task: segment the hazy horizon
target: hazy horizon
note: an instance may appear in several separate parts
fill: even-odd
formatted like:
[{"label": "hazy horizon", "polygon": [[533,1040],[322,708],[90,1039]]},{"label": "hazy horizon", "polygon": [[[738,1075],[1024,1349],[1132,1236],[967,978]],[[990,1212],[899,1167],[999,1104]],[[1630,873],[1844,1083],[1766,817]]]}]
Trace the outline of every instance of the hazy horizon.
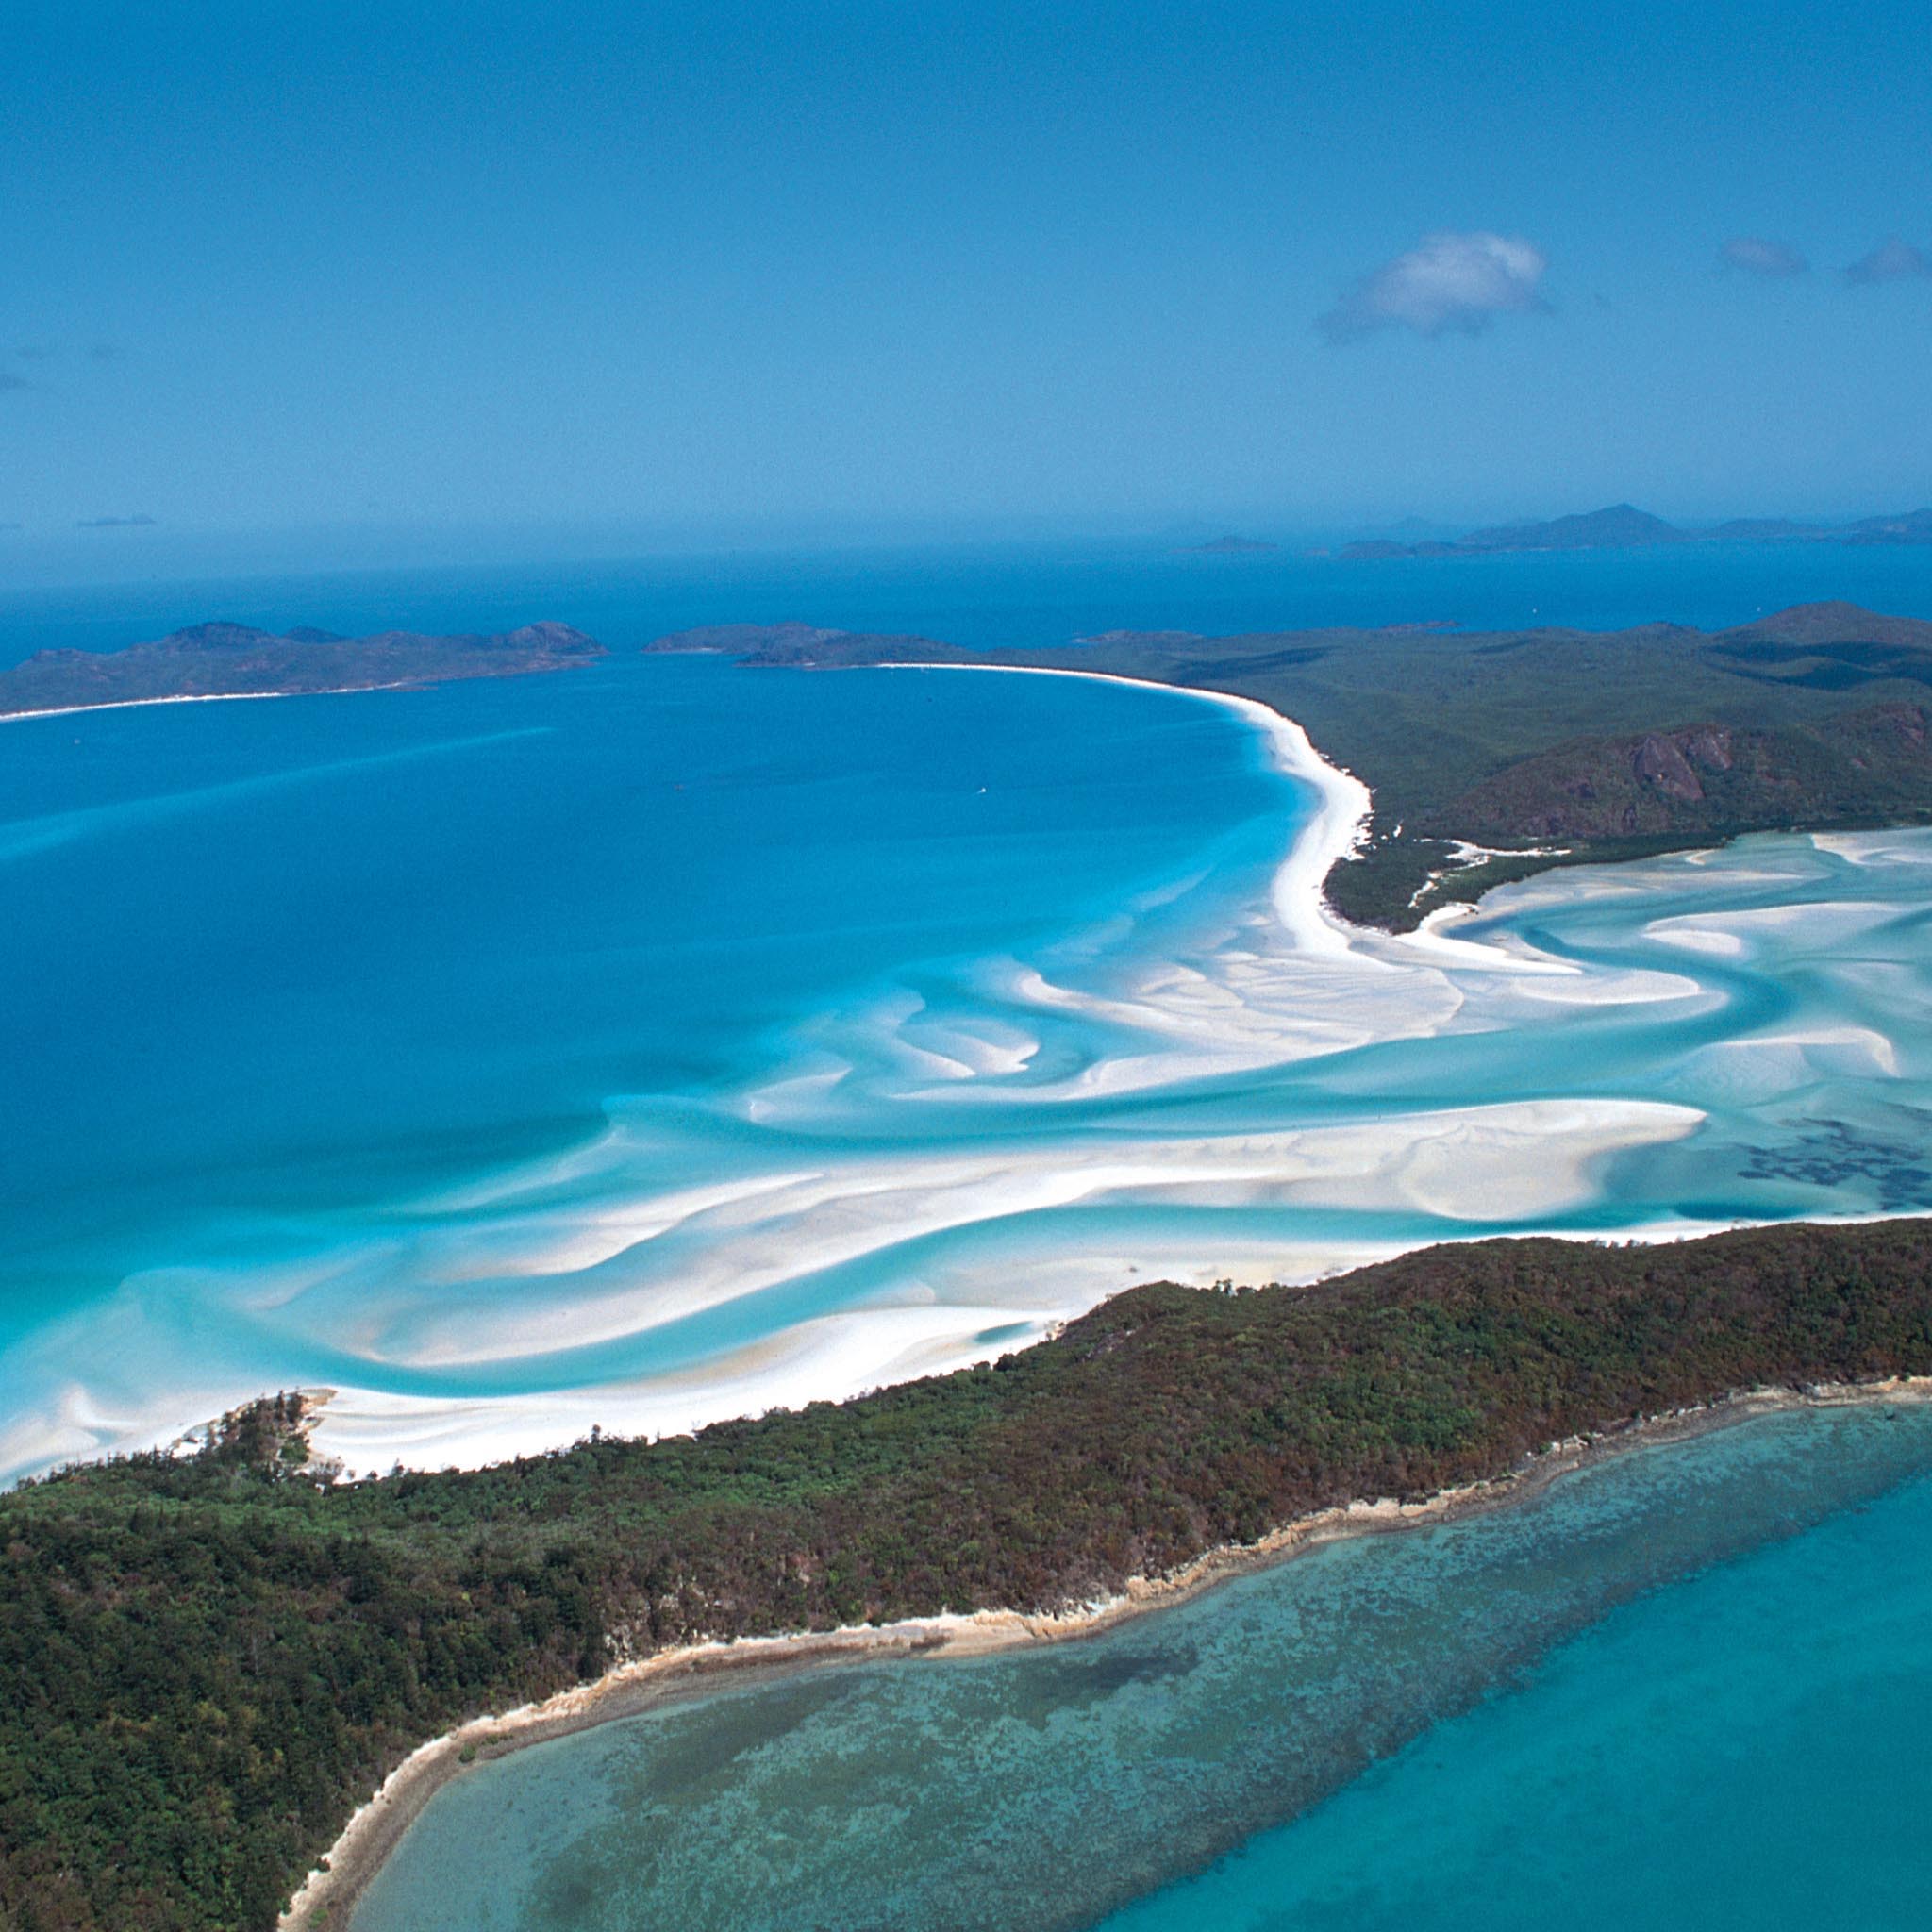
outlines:
[{"label": "hazy horizon", "polygon": [[141,574],[199,545],[357,558],[613,542],[681,548],[1231,529],[1308,541],[1413,517],[1466,525],[1631,501],[1670,517],[1874,514],[1931,501],[1932,164],[1923,136],[1932,57],[1915,8],[1611,7],[1582,22],[1535,8],[1176,7],[766,7],[755,19],[694,6],[476,7],[25,5],[10,10],[0,77],[10,275],[0,316],[2,578]]},{"label": "hazy horizon", "polygon": [[[356,524],[224,529],[163,524],[0,531],[0,593],[147,582],[161,584],[408,570],[700,561],[707,558],[972,554],[994,550],[1183,552],[1226,535],[1256,540],[1279,552],[1317,557],[1343,542],[1370,536],[1447,537],[1496,524],[1534,521],[1608,508],[1608,503],[1562,503],[1475,516],[1409,514],[1402,517],[1290,521],[1262,510],[1219,516],[929,518],[818,521],[789,519],[684,525],[618,522]],[[1845,509],[1665,512],[1640,497],[1634,503],[1693,533],[1738,513],[1828,524],[1922,508],[1918,503],[1890,502]]]}]

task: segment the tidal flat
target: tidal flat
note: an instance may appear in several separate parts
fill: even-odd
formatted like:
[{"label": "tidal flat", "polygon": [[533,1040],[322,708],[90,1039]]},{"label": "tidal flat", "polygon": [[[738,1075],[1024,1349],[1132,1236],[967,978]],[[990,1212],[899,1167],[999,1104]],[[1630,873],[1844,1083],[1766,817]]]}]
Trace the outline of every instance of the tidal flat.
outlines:
[{"label": "tidal flat", "polygon": [[[1752,839],[1726,849],[1532,879],[1420,936],[1351,935],[1314,916],[1321,862],[1348,830],[1338,775],[1281,757],[1287,732],[1217,700],[1085,679],[920,670],[811,674],[629,655],[553,678],[258,706],[181,706],[74,721],[12,725],[13,781],[43,803],[4,830],[19,939],[0,972],[19,1097],[38,1122],[6,1185],[19,1242],[0,1263],[0,1469],[163,1443],[267,1389],[332,1389],[316,1442],[352,1471],[477,1465],[604,1430],[654,1435],[912,1378],[1022,1346],[1138,1280],[1304,1282],[1436,1241],[1541,1231],[1651,1240],[1748,1222],[1910,1212],[1932,1206],[1924,1126],[1932,1107],[1932,831]],[[89,908],[111,902],[128,917],[103,936]],[[134,976],[155,991],[138,1013],[117,994]]]}]

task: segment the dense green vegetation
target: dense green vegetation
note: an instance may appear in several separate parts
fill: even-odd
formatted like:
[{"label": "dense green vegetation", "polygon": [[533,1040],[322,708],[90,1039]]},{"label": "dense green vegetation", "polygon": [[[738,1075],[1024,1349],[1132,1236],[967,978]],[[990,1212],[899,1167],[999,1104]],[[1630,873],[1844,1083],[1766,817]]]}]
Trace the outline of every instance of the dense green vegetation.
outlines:
[{"label": "dense green vegetation", "polygon": [[[1925,708],[1932,699],[1932,623],[1878,615],[1846,604],[1816,604],[1718,634],[1662,623],[1615,634],[1556,629],[1488,634],[1429,627],[1270,633],[1211,639],[1182,632],[1110,633],[1058,652],[994,653],[994,661],[1097,671],[1257,698],[1302,724],[1324,755],[1367,781],[1375,796],[1373,838],[1367,854],[1330,874],[1329,898],[1354,920],[1401,930],[1435,906],[1556,863],[1608,860],[1696,845],[1752,830],[1853,828],[1932,820],[1932,759]],[[731,650],[757,663],[825,665],[973,659],[974,655],[917,638],[876,639],[792,626],[736,626],[660,641],[655,648]],[[1429,881],[1453,864],[1457,841],[1488,846],[1564,848],[1559,856],[1512,856]]]},{"label": "dense green vegetation", "polygon": [[194,1460],[148,1457],[76,1469],[0,1498],[0,1923],[11,1932],[264,1927],[353,1809],[408,1748],[463,1718],[561,1688],[623,1657],[704,1635],[769,1632],[980,1606],[1060,1607],[1356,1495],[1421,1493],[1507,1470],[1549,1441],[1753,1386],[1932,1372],[1932,1221],[1790,1227],[1635,1250],[1533,1239],[1436,1248],[1312,1288],[1217,1293],[1161,1285],[1134,1290],[1001,1364],[651,1445],[607,1439],[487,1471],[331,1486],[305,1464],[298,1398],[274,1398],[239,1414]]},{"label": "dense green vegetation", "polygon": [[[1487,846],[1560,848],[1563,863],[1612,861],[1770,829],[1845,829],[1932,820],[1932,763],[1924,723],[1932,677],[1932,625],[1833,605],[1807,607],[1723,634],[1661,625],[1618,633],[1325,632],[1187,641],[1112,641],[1055,660],[1257,697],[1301,723],[1323,754],[1364,778],[1374,794],[1374,840],[1366,856],[1331,873],[1327,892],[1341,911],[1358,921],[1401,930],[1447,899],[1464,899],[1552,864],[1552,855],[1450,871],[1455,841]],[[1729,765],[1692,756],[1693,786],[1680,783],[1676,759],[1654,755],[1655,740],[1706,743],[1716,738]]]}]

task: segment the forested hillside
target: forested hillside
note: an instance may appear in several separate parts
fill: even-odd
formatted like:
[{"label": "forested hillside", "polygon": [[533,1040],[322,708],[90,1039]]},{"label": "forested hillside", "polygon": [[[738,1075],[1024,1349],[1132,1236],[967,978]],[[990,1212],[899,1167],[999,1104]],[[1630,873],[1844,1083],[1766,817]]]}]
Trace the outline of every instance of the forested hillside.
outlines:
[{"label": "forested hillside", "polygon": [[1211,1292],[1158,1284],[1124,1293],[1042,1344],[986,1367],[652,1445],[608,1439],[486,1471],[332,1485],[308,1470],[299,1397],[272,1398],[230,1419],[216,1445],[191,1461],[158,1457],[76,1469],[0,1499],[0,1924],[23,1932],[260,1931],[390,1767],[456,1721],[556,1690],[627,1657],[706,1636],[776,1632],[978,1607],[1056,1609],[1356,1496],[1416,1495],[1506,1471],[1548,1441],[1753,1386],[1932,1372],[1932,1222],[1902,1221],[1836,1228],[1799,1225],[1631,1250],[1532,1239],[1436,1248],[1305,1290]]}]

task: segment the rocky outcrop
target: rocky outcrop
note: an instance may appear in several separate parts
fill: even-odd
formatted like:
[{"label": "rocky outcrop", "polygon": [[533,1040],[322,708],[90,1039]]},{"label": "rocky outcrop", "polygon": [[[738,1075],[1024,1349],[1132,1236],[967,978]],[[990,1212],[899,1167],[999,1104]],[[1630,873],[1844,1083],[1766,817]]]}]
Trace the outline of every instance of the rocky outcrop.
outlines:
[{"label": "rocky outcrop", "polygon": [[1932,763],[1925,709],[1893,701],[1808,726],[1741,732],[1712,723],[1615,739],[1580,741],[1507,768],[1431,816],[1426,829],[1440,836],[1485,841],[1614,840],[1704,832],[1719,836],[1754,826],[1870,823],[1922,818],[1932,806]]}]

